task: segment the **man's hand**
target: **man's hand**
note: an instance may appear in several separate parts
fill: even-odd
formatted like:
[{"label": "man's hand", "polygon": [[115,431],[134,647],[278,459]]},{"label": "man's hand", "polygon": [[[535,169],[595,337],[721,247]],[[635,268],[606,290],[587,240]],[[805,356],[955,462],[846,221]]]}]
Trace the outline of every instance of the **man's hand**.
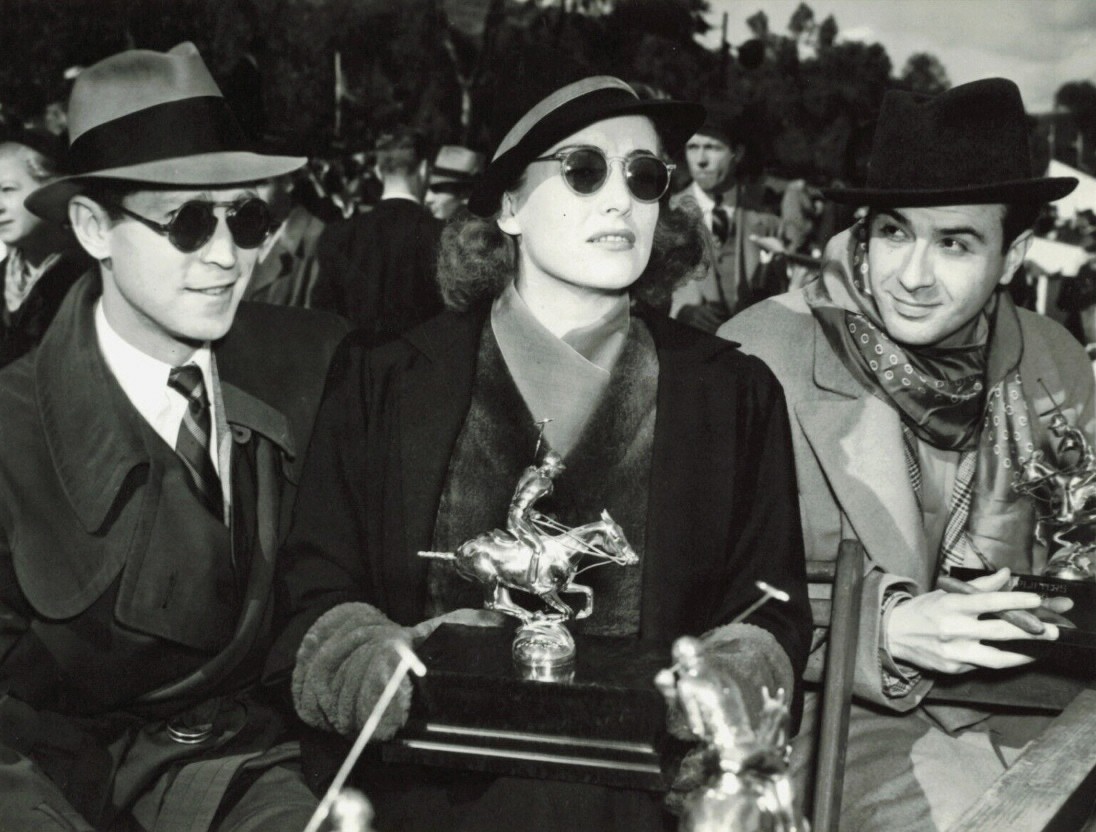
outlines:
[{"label": "man's hand", "polygon": [[984,615],[1007,610],[1036,610],[1042,602],[1036,593],[1001,591],[1009,584],[1010,574],[1006,568],[994,574],[975,579],[969,583],[980,591],[976,594],[953,594],[938,590],[918,596],[897,606],[890,614],[887,638],[892,658],[925,669],[948,673],[963,673],[979,667],[1008,668],[1032,662],[1032,657],[998,649],[981,642],[1020,639],[1056,640],[1059,628],[1049,622],[1043,635],[1036,637],[1005,621],[993,617],[980,619]]},{"label": "man's hand", "polygon": [[677,315],[678,320],[684,323],[706,332],[713,333],[727,320],[726,316],[714,307],[707,304],[683,305]]}]

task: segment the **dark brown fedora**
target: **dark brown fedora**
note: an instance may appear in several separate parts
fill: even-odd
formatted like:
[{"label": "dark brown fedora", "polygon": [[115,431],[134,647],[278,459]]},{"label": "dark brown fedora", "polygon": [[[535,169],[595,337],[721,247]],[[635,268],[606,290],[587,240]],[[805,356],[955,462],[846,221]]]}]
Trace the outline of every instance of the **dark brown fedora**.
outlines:
[{"label": "dark brown fedora", "polygon": [[902,91],[889,91],[884,98],[874,137],[866,187],[823,190],[826,197],[843,204],[908,207],[1001,203],[1040,203],[1059,199],[1075,189],[1078,180],[1071,177],[1033,177],[1027,121],[1019,90],[1013,81],[1002,78],[990,78],[960,85],[934,97]]}]

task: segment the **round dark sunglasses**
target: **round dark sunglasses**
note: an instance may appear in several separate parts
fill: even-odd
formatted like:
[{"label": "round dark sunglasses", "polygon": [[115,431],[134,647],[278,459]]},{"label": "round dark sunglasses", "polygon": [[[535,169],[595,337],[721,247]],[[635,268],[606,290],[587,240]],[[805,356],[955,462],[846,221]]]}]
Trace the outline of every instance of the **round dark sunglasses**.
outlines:
[{"label": "round dark sunglasses", "polygon": [[600,148],[584,148],[564,150],[531,160],[535,162],[554,161],[560,162],[560,173],[564,181],[573,192],[580,195],[591,195],[600,190],[608,179],[611,163],[615,161],[621,161],[628,189],[636,200],[645,203],[657,202],[667,191],[670,184],[670,175],[676,166],[664,162],[656,156],[647,154],[625,157],[608,157]]},{"label": "round dark sunglasses", "polygon": [[255,196],[239,202],[217,202],[198,200],[185,202],[177,209],[168,223],[159,223],[135,213],[120,205],[113,206],[120,212],[168,238],[169,242],[182,253],[191,253],[200,249],[213,237],[218,221],[213,209],[217,207],[226,207],[226,223],[236,246],[245,249],[253,249],[259,247],[271,231],[272,220],[268,204]]}]

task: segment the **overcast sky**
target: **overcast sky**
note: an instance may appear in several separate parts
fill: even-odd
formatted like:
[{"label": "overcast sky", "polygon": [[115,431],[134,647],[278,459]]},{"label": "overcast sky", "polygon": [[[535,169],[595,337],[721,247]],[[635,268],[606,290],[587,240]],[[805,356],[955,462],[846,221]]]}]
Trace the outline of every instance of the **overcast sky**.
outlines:
[{"label": "overcast sky", "polygon": [[[1029,112],[1042,112],[1052,109],[1054,93],[1064,82],[1084,79],[1096,81],[1096,0],[807,0],[819,22],[832,13],[838,23],[839,38],[881,43],[886,49],[898,75],[911,53],[932,52],[942,61],[953,85],[997,74],[1012,78],[1019,86]],[[785,34],[787,22],[801,0],[710,0],[713,31],[706,43],[717,44],[723,11],[729,12],[729,41],[736,46],[751,36],[745,20],[760,9],[767,13],[772,31]]]}]

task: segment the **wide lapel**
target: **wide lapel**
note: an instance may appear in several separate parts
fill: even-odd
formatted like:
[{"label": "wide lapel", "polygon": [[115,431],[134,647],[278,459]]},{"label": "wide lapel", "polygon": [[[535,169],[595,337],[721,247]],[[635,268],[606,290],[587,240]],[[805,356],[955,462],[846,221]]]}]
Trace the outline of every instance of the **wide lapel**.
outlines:
[{"label": "wide lapel", "polygon": [[831,347],[820,326],[814,326],[814,380],[818,397],[799,401],[794,408],[795,416],[846,517],[873,561],[887,570],[915,579],[921,587],[928,587],[932,565],[928,561],[924,528],[906,467],[900,422],[897,413],[884,402],[867,392],[854,378]]},{"label": "wide lapel", "polygon": [[[283,460],[295,454],[287,417],[281,412],[228,381],[220,380],[220,398],[236,444],[254,443],[255,471],[255,506],[236,506],[233,512],[254,512],[257,541],[250,552],[248,575],[239,617],[232,638],[219,653],[194,671],[141,697],[144,703],[160,702],[209,689],[234,670],[252,649],[261,632],[272,602],[271,588],[279,539],[279,522],[285,465]],[[232,453],[234,459],[246,450],[234,447]],[[240,475],[237,469],[232,476]]]},{"label": "wide lapel", "polygon": [[99,597],[120,571],[133,547],[134,531],[156,513],[156,501],[146,493],[139,506],[111,518],[109,534],[102,533],[116,505],[128,506],[125,484],[133,468],[150,463],[142,436],[142,420],[107,366],[97,344],[93,312],[99,293],[99,276],[90,272],[73,286],[32,359],[37,407],[57,480],[83,532],[93,536],[96,546],[60,548],[41,555],[34,562],[20,563],[22,547],[12,547],[25,591],[45,615],[62,619],[82,610]]},{"label": "wide lapel", "polygon": [[[402,533],[403,546],[386,551],[386,571],[396,586],[417,587],[419,592],[425,592],[426,563],[416,552],[430,548],[438,508],[450,458],[470,404],[479,340],[487,312],[485,308],[466,314],[447,313],[407,333],[404,338],[419,351],[421,360],[414,361],[403,376],[397,393],[398,465],[402,512],[402,522],[396,533]],[[422,614],[420,609],[403,611],[410,614]]]}]

